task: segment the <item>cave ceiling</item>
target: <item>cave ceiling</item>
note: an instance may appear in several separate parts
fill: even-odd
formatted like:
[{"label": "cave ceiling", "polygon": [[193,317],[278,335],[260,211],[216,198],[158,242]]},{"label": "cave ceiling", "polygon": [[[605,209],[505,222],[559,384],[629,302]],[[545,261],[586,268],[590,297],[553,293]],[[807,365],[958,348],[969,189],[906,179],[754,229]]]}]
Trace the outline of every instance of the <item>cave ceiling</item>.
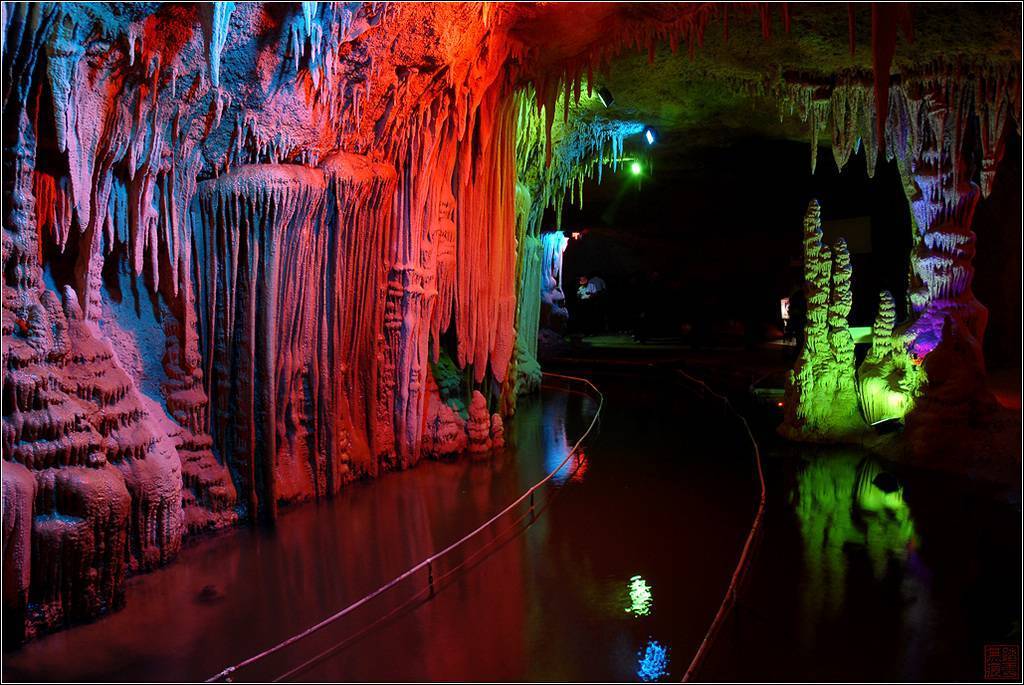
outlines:
[{"label": "cave ceiling", "polygon": [[[846,76],[870,84],[873,70],[872,11],[868,5],[810,3],[788,5],[788,31],[778,6],[765,13],[750,7],[714,12],[700,38],[672,49],[667,41],[650,50],[645,46],[628,46],[610,60],[607,70],[595,76],[595,84],[608,87],[615,99],[609,108],[596,99],[583,103],[577,116],[643,121],[659,132],[659,146],[646,152],[662,172],[694,170],[687,153],[762,138],[808,142],[808,125],[795,116],[781,114],[775,87],[782,82],[829,85]],[[905,70],[920,71],[939,61],[960,60],[963,64],[1012,65],[1020,61],[1020,8],[1011,4],[979,3],[915,4],[911,10],[912,36],[898,35],[892,69],[894,80]],[[580,53],[595,52],[606,38],[600,27],[615,21],[635,22],[642,15],[668,24],[682,11],[670,2],[649,5],[599,6],[597,19],[590,18],[591,10],[573,12],[574,19],[556,23],[555,34],[576,36],[568,41]],[[534,7],[536,25],[569,10],[557,7],[544,12]],[[821,136],[820,145],[830,146],[829,136]],[[854,20],[852,51],[850,29],[851,12]],[[530,33],[545,33],[535,25]]]}]

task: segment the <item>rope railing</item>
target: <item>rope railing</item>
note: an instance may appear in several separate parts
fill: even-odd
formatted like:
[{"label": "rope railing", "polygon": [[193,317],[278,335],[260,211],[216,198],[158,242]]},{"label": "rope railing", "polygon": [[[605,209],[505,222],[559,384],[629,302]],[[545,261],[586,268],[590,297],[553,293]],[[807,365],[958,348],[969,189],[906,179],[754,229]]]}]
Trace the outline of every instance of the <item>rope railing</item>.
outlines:
[{"label": "rope railing", "polygon": [[519,497],[468,534],[418,563],[393,579],[328,617],[304,630],[236,664],[227,667],[205,681],[210,682],[224,681],[241,669],[251,666],[284,649],[320,631],[418,573],[426,569],[430,590],[434,585],[433,566],[435,562],[467,543],[526,501],[530,501],[530,512],[534,512],[534,493],[553,479],[578,452],[580,446],[589,436],[597,424],[604,404],[604,396],[592,382],[584,378],[548,372],[544,372],[543,376],[582,383],[597,395],[598,406],[587,428],[558,465],[543,478],[523,493]]},{"label": "rope railing", "polygon": [[759,447],[746,419],[743,415],[736,411],[727,397],[712,390],[705,382],[690,375],[681,370],[676,370],[683,378],[701,387],[705,393],[712,395],[723,402],[723,406],[731,412],[742,424],[752,445],[760,487],[760,494],[756,513],[728,587],[717,612],[696,653],[683,677],[682,682],[692,681],[703,662],[723,624],[736,603],[738,591],[749,566],[753,549],[762,524],[766,502],[766,488]]}]

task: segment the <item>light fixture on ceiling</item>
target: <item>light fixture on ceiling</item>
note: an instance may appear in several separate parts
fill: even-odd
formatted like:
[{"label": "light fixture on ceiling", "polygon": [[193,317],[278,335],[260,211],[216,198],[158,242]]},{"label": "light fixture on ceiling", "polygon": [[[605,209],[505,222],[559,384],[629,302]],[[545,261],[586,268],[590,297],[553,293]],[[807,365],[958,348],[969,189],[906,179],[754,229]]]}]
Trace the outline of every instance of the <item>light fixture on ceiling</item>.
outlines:
[{"label": "light fixture on ceiling", "polygon": [[605,86],[600,86],[597,91],[598,96],[602,103],[606,107],[610,107],[614,102],[614,98],[610,90]]},{"label": "light fixture on ceiling", "polygon": [[648,145],[653,145],[657,142],[658,138],[657,132],[653,128],[648,126],[644,130],[644,137]]}]

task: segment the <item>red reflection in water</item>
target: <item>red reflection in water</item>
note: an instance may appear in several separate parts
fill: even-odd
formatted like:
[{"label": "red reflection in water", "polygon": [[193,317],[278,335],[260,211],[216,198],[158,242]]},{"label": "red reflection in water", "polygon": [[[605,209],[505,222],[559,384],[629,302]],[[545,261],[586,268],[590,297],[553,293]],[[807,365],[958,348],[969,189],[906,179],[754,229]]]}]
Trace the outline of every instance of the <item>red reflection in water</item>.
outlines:
[{"label": "red reflection in water", "polygon": [[588,470],[588,462],[584,452],[581,448],[576,455],[575,464],[574,466],[571,462],[569,466],[574,469],[569,480],[572,482],[582,482]]}]

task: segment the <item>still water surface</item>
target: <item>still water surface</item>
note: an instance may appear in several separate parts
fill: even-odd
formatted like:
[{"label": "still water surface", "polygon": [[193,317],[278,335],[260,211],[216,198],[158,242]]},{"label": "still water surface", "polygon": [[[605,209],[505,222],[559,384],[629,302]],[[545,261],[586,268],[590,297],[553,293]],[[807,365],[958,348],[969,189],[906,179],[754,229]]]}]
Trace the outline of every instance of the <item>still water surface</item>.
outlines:
[{"label": "still water surface", "polygon": [[[452,563],[438,563],[434,597],[421,574],[309,640],[235,676],[236,680],[289,677],[299,680],[663,680],[681,678],[720,602],[757,503],[750,454],[739,427],[656,372],[649,377],[598,379],[607,401],[599,429],[585,447],[586,461],[564,470],[537,500],[537,517],[502,523]],[[898,479],[855,452],[806,452],[777,456],[768,465],[770,499],[766,532],[738,620],[730,622],[701,676],[708,679],[779,678],[979,678],[981,643],[1019,640],[1019,516],[1015,508],[959,495],[953,485],[918,487],[907,473]],[[4,658],[4,680],[201,680],[323,619],[475,528],[555,467],[588,424],[596,403],[586,396],[553,387],[523,404],[508,428],[509,447],[490,462],[432,462],[349,489],[333,501],[288,510],[274,530],[240,528],[193,544],[168,568],[129,580],[127,608],[110,617],[43,638]]]}]

